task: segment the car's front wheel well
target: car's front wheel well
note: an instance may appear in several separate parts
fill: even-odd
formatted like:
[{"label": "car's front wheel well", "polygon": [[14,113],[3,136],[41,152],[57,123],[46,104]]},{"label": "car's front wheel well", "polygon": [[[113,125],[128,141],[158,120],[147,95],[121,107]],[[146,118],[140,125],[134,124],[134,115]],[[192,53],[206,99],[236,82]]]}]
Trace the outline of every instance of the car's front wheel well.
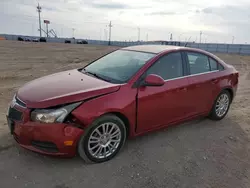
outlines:
[{"label": "car's front wheel well", "polygon": [[128,118],[123,114],[119,112],[111,112],[108,114],[112,114],[116,116],[121,119],[124,123],[126,127],[126,133],[127,131],[126,137],[128,137],[130,133],[130,124]]}]

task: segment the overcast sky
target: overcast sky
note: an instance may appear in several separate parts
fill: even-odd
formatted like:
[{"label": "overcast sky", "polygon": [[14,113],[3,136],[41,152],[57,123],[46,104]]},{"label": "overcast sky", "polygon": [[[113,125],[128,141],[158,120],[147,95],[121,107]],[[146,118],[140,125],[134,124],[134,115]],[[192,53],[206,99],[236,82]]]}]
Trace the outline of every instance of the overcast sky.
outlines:
[{"label": "overcast sky", "polygon": [[[108,24],[111,19],[113,25],[112,30],[112,40],[138,40],[138,28],[140,28],[140,40],[168,40],[172,32],[174,40],[186,40],[191,37],[191,41],[199,42],[200,38],[200,31],[202,31],[202,42],[212,42],[231,43],[234,35],[234,43],[250,43],[250,0],[177,0],[173,1],[169,0],[39,0],[42,10],[42,20],[47,19],[51,20],[50,28],[55,30],[58,36],[69,37],[73,37],[73,32],[72,28],[75,28],[74,35],[76,38],[107,39],[108,32]],[[0,33],[5,33],[31,35],[39,35],[38,28],[38,15],[36,8],[38,0],[0,0]]]}]

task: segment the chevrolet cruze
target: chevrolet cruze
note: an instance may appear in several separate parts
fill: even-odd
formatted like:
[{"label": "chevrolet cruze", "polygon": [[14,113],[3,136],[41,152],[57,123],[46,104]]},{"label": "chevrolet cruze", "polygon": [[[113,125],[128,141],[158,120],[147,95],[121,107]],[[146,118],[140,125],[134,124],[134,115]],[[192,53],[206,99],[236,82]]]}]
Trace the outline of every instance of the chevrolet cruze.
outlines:
[{"label": "chevrolet cruze", "polygon": [[95,163],[103,162],[111,159],[121,150],[127,138],[133,137],[172,125],[187,121],[200,116],[206,116],[213,120],[220,120],[225,117],[236,94],[239,74],[233,67],[209,52],[197,49],[182,47],[159,45],[140,45],[120,49],[106,55],[81,68],[57,73],[40,78],[27,83],[17,91],[8,109],[7,119],[10,131],[17,143],[24,148],[47,155],[74,157],[78,153],[85,161]]}]

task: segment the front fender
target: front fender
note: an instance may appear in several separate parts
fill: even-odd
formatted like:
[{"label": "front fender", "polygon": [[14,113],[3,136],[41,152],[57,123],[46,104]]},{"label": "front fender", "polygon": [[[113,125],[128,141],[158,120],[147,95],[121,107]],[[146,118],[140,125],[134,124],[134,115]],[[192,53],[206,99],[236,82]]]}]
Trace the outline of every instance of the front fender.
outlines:
[{"label": "front fender", "polygon": [[103,115],[109,113],[113,113],[117,112],[121,114],[127,118],[129,123],[130,129],[130,135],[134,133],[136,121],[136,89],[128,88],[129,87],[124,87],[119,90],[119,91],[92,99],[85,102],[71,113],[72,115],[80,121],[82,126],[85,128],[91,125],[94,120]]}]

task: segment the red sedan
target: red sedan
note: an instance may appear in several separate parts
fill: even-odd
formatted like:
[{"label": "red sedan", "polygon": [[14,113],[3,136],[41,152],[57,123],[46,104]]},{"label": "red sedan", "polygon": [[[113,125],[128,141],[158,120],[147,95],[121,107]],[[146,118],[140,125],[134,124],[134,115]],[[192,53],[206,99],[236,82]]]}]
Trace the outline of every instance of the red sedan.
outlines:
[{"label": "red sedan", "polygon": [[236,93],[239,75],[235,68],[229,65],[211,53],[196,49],[181,47],[158,45],[142,45],[123,48],[108,54],[94,61],[83,68],[61,72],[37,79],[26,84],[18,90],[9,107],[7,118],[11,133],[19,145],[30,150],[49,155],[74,157],[77,153],[87,162],[103,162],[111,159],[120,151],[128,137],[133,137],[201,116],[207,116],[213,120],[220,120],[224,118]]}]

